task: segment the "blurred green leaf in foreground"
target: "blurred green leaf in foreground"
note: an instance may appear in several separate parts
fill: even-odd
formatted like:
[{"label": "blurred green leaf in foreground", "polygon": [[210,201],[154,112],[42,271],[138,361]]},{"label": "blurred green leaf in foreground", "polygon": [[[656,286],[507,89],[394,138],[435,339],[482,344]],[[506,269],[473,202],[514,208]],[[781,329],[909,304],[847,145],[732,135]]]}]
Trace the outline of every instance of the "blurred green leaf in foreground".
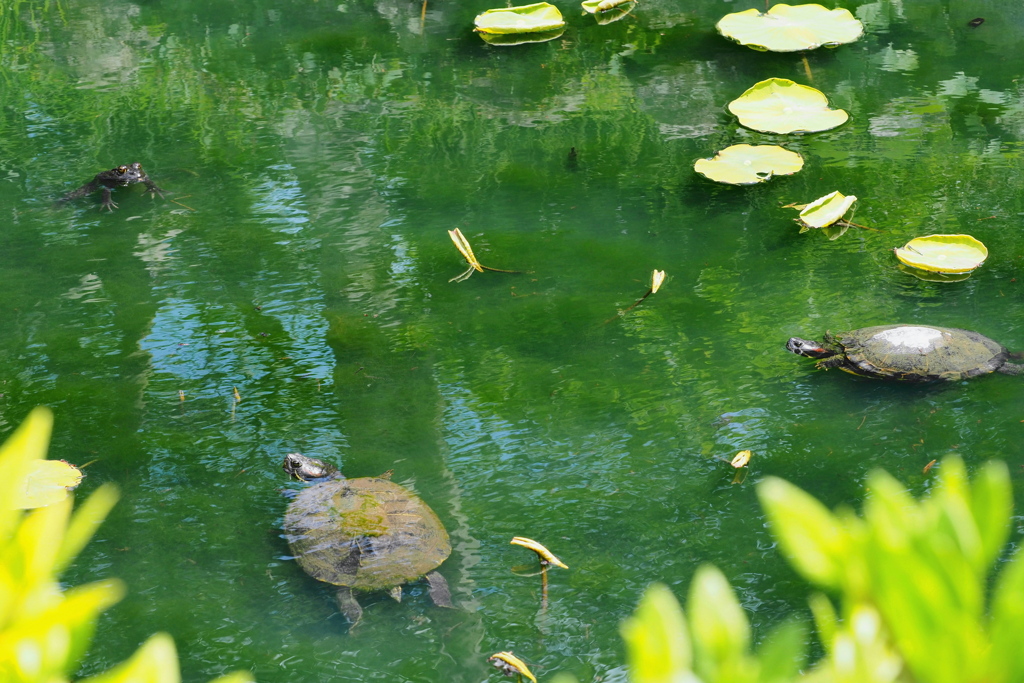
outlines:
[{"label": "blurred green leaf in foreground", "polygon": [[861,517],[846,509],[833,513],[804,491],[780,479],[767,478],[757,490],[780,549],[803,576],[825,592],[810,595],[810,606],[825,656],[809,669],[803,666],[806,637],[798,624],[782,624],[756,652],[751,652],[749,622],[724,576],[711,565],[699,568],[693,580],[685,614],[668,588],[656,583],[648,589],[634,615],[623,624],[632,683],[750,682],[937,683],[999,683],[1024,680],[1024,562],[1019,551],[997,564],[1006,549],[1012,510],[1010,477],[1003,463],[988,462],[970,482],[962,460],[952,457],[942,462],[939,484],[929,497],[917,502],[899,482],[881,470],[868,477],[869,495]]},{"label": "blurred green leaf in foreground", "polygon": [[[62,570],[75,558],[118,499],[116,490],[110,485],[101,486],[73,513],[71,496],[54,504],[27,512],[13,508],[35,462],[46,457],[53,417],[47,409],[34,409],[27,419],[0,448],[0,681],[7,683],[59,683],[68,681],[88,647],[100,613],[123,597],[124,587],[118,580],[105,580],[63,591],[57,580]],[[130,659],[107,672],[85,680],[89,683],[180,683],[177,655],[172,639],[166,634],[156,634],[146,641]],[[246,671],[219,678],[217,683],[243,683],[252,680]]]}]

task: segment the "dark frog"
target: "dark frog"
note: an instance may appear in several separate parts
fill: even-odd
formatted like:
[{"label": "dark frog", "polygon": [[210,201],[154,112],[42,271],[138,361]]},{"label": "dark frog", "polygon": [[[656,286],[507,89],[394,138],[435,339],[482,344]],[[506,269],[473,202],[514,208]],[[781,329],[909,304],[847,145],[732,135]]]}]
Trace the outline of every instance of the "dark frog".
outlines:
[{"label": "dark frog", "polygon": [[102,189],[102,207],[111,211],[118,206],[111,198],[113,188],[126,186],[136,183],[142,183],[147,187],[146,192],[163,197],[165,193],[150,180],[140,163],[136,162],[130,165],[122,165],[107,171],[100,172],[89,182],[62,197],[59,201],[65,202],[86,196],[94,192],[98,189]]}]

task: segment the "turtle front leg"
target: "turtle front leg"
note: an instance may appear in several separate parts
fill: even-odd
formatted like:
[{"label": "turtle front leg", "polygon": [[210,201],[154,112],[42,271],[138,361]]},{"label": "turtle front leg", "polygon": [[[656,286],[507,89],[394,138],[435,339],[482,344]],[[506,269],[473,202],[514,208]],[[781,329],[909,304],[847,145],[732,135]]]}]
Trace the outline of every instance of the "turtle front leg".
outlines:
[{"label": "turtle front leg", "polygon": [[430,587],[429,593],[435,605],[441,607],[454,608],[449,587],[445,577],[435,570],[425,575]]},{"label": "turtle front leg", "polygon": [[814,365],[819,369],[827,369],[842,366],[846,361],[845,356],[839,355],[835,355],[820,360]]},{"label": "turtle front leg", "polygon": [[353,595],[351,588],[346,586],[340,586],[336,593],[336,600],[340,610],[350,622],[350,630],[355,628],[360,623],[363,612],[363,609]]},{"label": "turtle front leg", "polygon": [[1005,363],[997,369],[998,372],[1009,375],[1019,375],[1024,374],[1024,365],[1009,363]]}]

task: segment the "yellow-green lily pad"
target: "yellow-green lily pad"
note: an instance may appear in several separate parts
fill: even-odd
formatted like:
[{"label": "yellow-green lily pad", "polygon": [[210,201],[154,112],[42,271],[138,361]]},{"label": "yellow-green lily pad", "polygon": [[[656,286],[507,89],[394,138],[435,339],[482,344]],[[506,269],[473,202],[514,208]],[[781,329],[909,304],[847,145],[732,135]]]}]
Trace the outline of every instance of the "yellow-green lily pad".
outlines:
[{"label": "yellow-green lily pad", "polygon": [[720,34],[739,43],[760,51],[788,52],[815,49],[822,46],[833,47],[857,40],[863,33],[863,24],[846,9],[830,10],[818,4],[795,5],[776,4],[765,13],[755,9],[729,14],[722,18],[716,26]]},{"label": "yellow-green lily pad", "polygon": [[845,196],[837,190],[806,205],[800,212],[798,220],[802,227],[801,232],[814,228],[824,228],[831,225],[841,219],[857,199],[857,196]]},{"label": "yellow-green lily pad", "polygon": [[13,509],[28,509],[48,506],[64,500],[70,491],[78,486],[83,476],[79,469],[62,460],[34,460],[28,466],[28,472],[24,479],[24,485],[15,491]]},{"label": "yellow-green lily pad", "polygon": [[912,239],[903,247],[894,249],[895,256],[903,263],[914,268],[936,273],[951,274],[969,273],[981,265],[987,259],[988,251],[984,244],[970,235],[962,234],[934,234]]},{"label": "yellow-green lily pad", "polygon": [[739,185],[748,185],[764,182],[778,175],[791,175],[801,170],[804,161],[801,155],[776,145],[754,145],[740,144],[728,147],[718,152],[712,159],[697,159],[694,165],[695,171],[716,182]]},{"label": "yellow-green lily pad", "polygon": [[477,15],[474,21],[476,31],[487,34],[514,34],[531,33],[552,31],[564,27],[565,23],[563,18],[557,7],[546,2],[542,2],[516,7],[491,9]]},{"label": "yellow-green lily pad", "polygon": [[817,132],[832,129],[846,122],[849,118],[846,110],[830,108],[826,95],[815,89],[783,78],[770,78],[756,84],[727,106],[729,111],[737,116],[741,125],[762,132],[784,134],[796,132]]}]

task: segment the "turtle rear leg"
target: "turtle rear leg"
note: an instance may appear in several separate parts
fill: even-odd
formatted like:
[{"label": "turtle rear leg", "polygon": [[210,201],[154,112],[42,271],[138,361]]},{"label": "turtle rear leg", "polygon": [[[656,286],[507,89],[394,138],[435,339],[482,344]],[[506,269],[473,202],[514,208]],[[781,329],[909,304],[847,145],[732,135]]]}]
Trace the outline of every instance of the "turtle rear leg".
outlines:
[{"label": "turtle rear leg", "polygon": [[350,622],[350,629],[354,629],[360,623],[363,612],[363,609],[353,595],[351,588],[346,586],[340,586],[336,593],[336,600],[340,610]]},{"label": "turtle rear leg", "polygon": [[435,571],[426,574],[426,578],[430,586],[429,593],[435,605],[441,607],[454,608],[449,587],[447,582],[443,575]]},{"label": "turtle rear leg", "polygon": [[1015,375],[1019,375],[1024,374],[1024,365],[1009,363],[1005,363],[996,370],[1002,374]]}]

